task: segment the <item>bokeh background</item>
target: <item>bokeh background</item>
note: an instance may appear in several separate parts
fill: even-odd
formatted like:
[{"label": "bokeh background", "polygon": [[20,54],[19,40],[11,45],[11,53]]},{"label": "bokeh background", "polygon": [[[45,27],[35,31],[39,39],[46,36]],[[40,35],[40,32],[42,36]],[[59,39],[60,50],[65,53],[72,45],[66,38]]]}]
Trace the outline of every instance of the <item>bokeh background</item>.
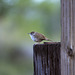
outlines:
[{"label": "bokeh background", "polygon": [[34,31],[42,33],[47,37],[54,41],[60,41],[61,26],[60,23],[60,0],[0,0],[0,75],[33,75],[33,46],[34,42],[31,39],[27,33],[32,32],[30,31]]}]

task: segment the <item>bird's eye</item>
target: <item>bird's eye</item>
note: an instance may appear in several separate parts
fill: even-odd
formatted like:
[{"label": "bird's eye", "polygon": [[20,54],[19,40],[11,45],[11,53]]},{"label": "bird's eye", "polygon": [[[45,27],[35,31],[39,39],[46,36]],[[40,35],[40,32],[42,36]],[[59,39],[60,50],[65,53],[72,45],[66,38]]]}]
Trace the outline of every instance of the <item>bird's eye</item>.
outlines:
[{"label": "bird's eye", "polygon": [[34,32],[31,32],[31,34],[34,34]]}]

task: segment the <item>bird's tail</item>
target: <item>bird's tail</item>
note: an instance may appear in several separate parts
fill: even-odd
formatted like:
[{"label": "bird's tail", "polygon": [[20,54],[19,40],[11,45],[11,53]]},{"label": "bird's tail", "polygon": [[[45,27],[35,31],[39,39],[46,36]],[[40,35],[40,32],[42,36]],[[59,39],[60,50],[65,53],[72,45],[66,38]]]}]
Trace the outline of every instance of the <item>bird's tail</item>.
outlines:
[{"label": "bird's tail", "polygon": [[44,40],[49,41],[53,42],[53,41],[47,38]]}]

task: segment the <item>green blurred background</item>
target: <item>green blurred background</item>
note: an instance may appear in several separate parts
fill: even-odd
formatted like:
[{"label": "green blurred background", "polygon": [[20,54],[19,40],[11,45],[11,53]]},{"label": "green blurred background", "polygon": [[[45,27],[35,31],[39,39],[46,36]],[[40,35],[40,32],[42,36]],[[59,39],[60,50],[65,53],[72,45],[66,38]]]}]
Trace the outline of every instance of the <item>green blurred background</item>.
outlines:
[{"label": "green blurred background", "polygon": [[27,33],[32,32],[30,31],[34,31],[42,33],[47,37],[54,41],[60,41],[60,34],[61,32],[60,25],[61,27],[60,22],[60,0],[0,0],[0,75],[33,75],[33,45],[34,43],[31,39]]}]

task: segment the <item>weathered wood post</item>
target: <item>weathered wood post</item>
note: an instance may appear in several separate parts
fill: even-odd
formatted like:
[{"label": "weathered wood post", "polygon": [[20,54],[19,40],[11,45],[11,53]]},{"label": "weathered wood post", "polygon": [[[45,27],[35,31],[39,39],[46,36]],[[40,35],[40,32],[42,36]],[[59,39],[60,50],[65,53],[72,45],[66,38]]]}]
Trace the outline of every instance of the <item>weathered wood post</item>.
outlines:
[{"label": "weathered wood post", "polygon": [[75,0],[61,0],[61,23],[62,27],[61,42],[61,75],[75,75]]},{"label": "weathered wood post", "polygon": [[56,42],[52,43],[50,43],[40,44],[34,45],[34,49],[33,47],[34,52],[33,50],[34,58],[33,57],[34,60],[34,75],[60,75],[61,71],[60,73],[60,43],[58,42],[54,43]]}]

